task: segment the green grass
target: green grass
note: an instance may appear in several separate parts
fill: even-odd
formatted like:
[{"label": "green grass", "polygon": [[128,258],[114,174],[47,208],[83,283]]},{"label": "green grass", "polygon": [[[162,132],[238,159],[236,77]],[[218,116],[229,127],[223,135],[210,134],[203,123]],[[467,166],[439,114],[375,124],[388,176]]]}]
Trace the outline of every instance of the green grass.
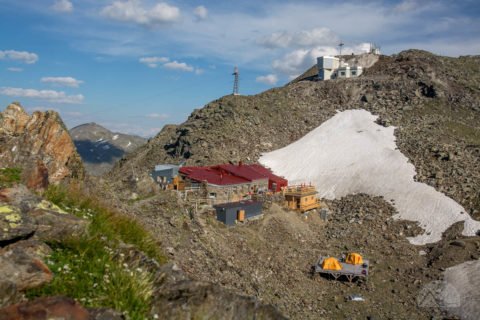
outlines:
[{"label": "green grass", "polygon": [[152,276],[148,271],[131,267],[114,258],[112,249],[102,240],[90,238],[81,238],[68,241],[64,243],[51,245],[54,250],[47,263],[54,275],[53,281],[47,285],[38,289],[28,291],[28,297],[59,295],[65,295],[79,301],[84,307],[109,307],[127,314],[132,319],[146,319],[150,308],[150,301],[153,288],[152,283]]},{"label": "green grass", "polygon": [[60,186],[50,186],[44,194],[45,198],[59,206],[63,209],[90,220],[88,233],[80,238],[73,238],[61,243],[48,243],[54,250],[47,262],[55,276],[52,282],[43,287],[28,291],[27,296],[32,297],[50,295],[64,295],[74,298],[87,307],[110,307],[128,314],[129,319],[144,319],[148,317],[153,286],[153,275],[146,270],[128,264],[123,261],[123,255],[117,250],[120,243],[130,244],[161,263],[165,263],[166,259],[156,243],[147,231],[140,226],[135,220],[120,214],[104,206],[98,201],[82,193],[78,187],[72,186],[68,188]]},{"label": "green grass", "polygon": [[19,168],[0,168],[0,188],[9,187],[10,187],[14,184],[20,182],[22,170]]},{"label": "green grass", "polygon": [[44,194],[45,198],[64,209],[82,217],[90,218],[91,222],[89,232],[92,235],[102,236],[108,240],[117,243],[121,241],[125,243],[134,245],[136,248],[142,251],[148,256],[162,263],[166,262],[166,258],[160,250],[158,245],[151,236],[138,222],[127,216],[119,214],[103,205],[97,200],[91,196],[87,196],[81,192],[77,186],[74,185],[67,189],[61,186],[50,186]]}]

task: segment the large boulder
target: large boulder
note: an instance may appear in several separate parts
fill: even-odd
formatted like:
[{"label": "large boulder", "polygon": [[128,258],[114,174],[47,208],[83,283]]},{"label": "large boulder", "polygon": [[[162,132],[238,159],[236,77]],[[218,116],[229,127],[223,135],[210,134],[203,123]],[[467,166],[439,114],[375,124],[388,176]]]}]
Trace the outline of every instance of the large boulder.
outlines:
[{"label": "large boulder", "polygon": [[32,210],[29,214],[32,218],[34,218],[37,224],[37,229],[34,235],[34,238],[44,241],[61,241],[66,240],[71,237],[76,237],[80,236],[86,232],[88,224],[87,220],[79,218],[66,212],[47,201],[44,200],[39,203],[36,209]]},{"label": "large boulder", "polygon": [[43,189],[50,183],[57,183],[68,178],[81,178],[85,175],[83,165],[68,131],[58,113],[53,111],[40,112],[36,111],[31,116],[17,103],[12,103],[0,115],[0,155],[0,167],[20,167],[23,171],[22,180],[29,188],[38,189]]},{"label": "large boulder", "polygon": [[0,250],[0,307],[2,307],[17,302],[21,299],[22,294],[25,290],[35,288],[47,283],[52,280],[53,274],[46,265],[39,259],[27,253],[21,248],[11,248],[6,250],[4,249]]}]

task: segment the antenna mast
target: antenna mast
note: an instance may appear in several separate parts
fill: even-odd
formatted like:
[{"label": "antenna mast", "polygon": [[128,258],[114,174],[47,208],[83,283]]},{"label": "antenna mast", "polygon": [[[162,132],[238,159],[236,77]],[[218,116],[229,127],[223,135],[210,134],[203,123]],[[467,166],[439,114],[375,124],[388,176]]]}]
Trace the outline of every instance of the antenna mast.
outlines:
[{"label": "antenna mast", "polygon": [[342,66],[341,61],[342,63],[342,48],[344,45],[343,41],[342,43],[341,41],[338,46],[339,46],[339,52],[340,66]]},{"label": "antenna mast", "polygon": [[234,71],[232,75],[234,75],[234,82],[233,91],[233,95],[239,95],[239,71],[237,66],[235,66]]}]

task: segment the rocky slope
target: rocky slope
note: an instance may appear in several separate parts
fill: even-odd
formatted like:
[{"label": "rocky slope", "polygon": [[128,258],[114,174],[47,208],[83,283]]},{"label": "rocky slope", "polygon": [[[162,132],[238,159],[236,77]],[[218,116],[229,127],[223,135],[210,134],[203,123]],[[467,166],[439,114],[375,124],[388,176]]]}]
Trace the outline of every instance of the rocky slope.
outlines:
[{"label": "rocky slope", "polygon": [[0,115],[0,167],[17,167],[22,169],[22,180],[29,188],[40,189],[44,188],[50,183],[57,183],[69,178],[81,178],[85,175],[81,159],[77,152],[68,132],[59,115],[53,111],[42,112],[36,111],[31,115],[27,114],[19,103],[11,103]]},{"label": "rocky slope", "polygon": [[105,128],[95,123],[86,123],[70,129],[70,134],[74,142],[78,152],[82,158],[87,172],[92,175],[98,176],[108,172],[121,157],[125,154],[133,151],[140,146],[146,143],[147,139],[137,136],[112,132]]},{"label": "rocky slope", "polygon": [[300,81],[253,96],[225,96],[192,113],[187,121],[177,127],[166,127],[158,135],[118,164],[110,176],[127,183],[133,181],[132,172],[148,172],[154,165],[162,162],[177,163],[186,159],[189,165],[198,165],[232,161],[256,161],[262,153],[283,147],[300,138],[334,115],[338,110],[365,109],[380,117],[379,124],[396,127],[395,134],[400,151],[413,163],[418,173],[416,179],[432,186],[457,201],[474,217],[480,217],[480,113],[480,56],[473,56],[456,58],[440,57],[424,51],[410,50],[393,56],[383,56],[359,78],[327,81]]},{"label": "rocky slope", "polygon": [[[410,50],[390,57],[383,56],[360,78],[319,82],[311,81],[311,73],[281,88],[276,88],[254,96],[225,96],[196,111],[181,125],[166,127],[145,145],[119,162],[109,176],[108,187],[115,191],[104,196],[114,198],[119,207],[142,220],[155,234],[171,257],[191,278],[201,281],[211,281],[242,294],[252,295],[279,308],[286,315],[294,319],[344,318],[359,319],[422,319],[448,317],[437,303],[424,305],[420,300],[429,283],[441,280],[446,269],[480,257],[480,236],[462,237],[462,224],[454,224],[444,233],[441,241],[423,246],[412,245],[406,239],[419,234],[420,230],[414,223],[391,219],[396,212],[387,199],[358,194],[327,202],[331,215],[327,223],[314,214],[303,216],[281,210],[274,204],[265,210],[264,219],[232,228],[225,228],[208,210],[196,212],[194,207],[176,198],[174,193],[158,192],[152,196],[154,188],[147,174],[154,165],[162,162],[177,163],[186,160],[190,166],[232,161],[256,161],[262,153],[283,147],[305,135],[340,111],[351,109],[365,109],[379,116],[378,123],[384,126],[395,126],[396,144],[417,170],[416,180],[429,184],[461,204],[475,219],[480,217],[480,57],[447,58],[416,50]],[[308,273],[319,254],[338,255],[348,251],[362,252],[372,263],[371,275],[367,284],[334,282],[324,278],[312,279]],[[352,294],[360,294],[365,302],[351,302],[346,298]],[[128,200],[132,191],[145,194],[135,201]]]},{"label": "rocky slope", "polygon": [[[77,263],[82,264],[81,257],[74,261],[62,260],[59,269],[55,264],[55,252],[71,250],[70,245],[78,238],[94,246],[97,240],[91,241],[92,231],[88,226],[99,227],[87,216],[79,217],[80,208],[70,207],[70,213],[33,193],[22,185],[15,185],[9,188],[0,188],[0,319],[86,319],[129,319],[126,314],[104,307],[86,308],[70,297],[60,296],[41,296],[27,301],[28,290],[42,287],[53,281],[55,277],[61,277],[73,271],[73,265]],[[184,319],[208,317],[218,319],[244,319],[248,318],[267,319],[285,319],[283,315],[273,307],[259,302],[256,298],[242,295],[210,282],[191,280],[175,263],[160,265],[158,261],[149,257],[135,246],[129,243],[124,243],[116,248],[104,240],[104,245],[112,246],[112,259],[106,261],[111,264],[118,263],[133,270],[144,270],[150,274],[149,278],[144,278],[143,281],[151,281],[151,297],[147,312],[150,319]],[[113,277],[113,272],[98,275],[99,270],[89,269],[80,272],[90,272],[90,276],[100,276],[104,283],[96,283],[101,286],[109,283],[108,276]],[[63,280],[76,287],[75,277]],[[85,302],[85,297],[75,296],[77,300]],[[79,286],[87,286],[82,281]],[[99,214],[93,211],[91,216]]]},{"label": "rocky slope", "polygon": [[[381,197],[372,197],[360,194],[326,202],[330,209],[329,221],[323,221],[316,212],[304,215],[281,209],[277,204],[265,205],[263,218],[233,227],[226,227],[216,220],[212,212],[201,208],[196,212],[194,206],[186,203],[173,192],[161,192],[146,199],[135,201],[116,202],[122,209],[143,222],[157,238],[172,260],[192,279],[202,282],[212,282],[240,295],[254,296],[264,303],[271,304],[291,319],[416,319],[439,319],[446,316],[443,310],[431,305],[424,307],[417,302],[425,284],[441,279],[443,270],[463,262],[480,258],[480,237],[462,237],[460,224],[452,226],[445,234],[440,242],[425,246],[414,246],[406,239],[419,233],[420,229],[414,223],[392,219],[395,209]],[[358,282],[352,283],[337,281],[322,277],[311,278],[310,270],[319,255],[340,255],[349,251],[360,252],[371,261],[370,277],[366,283]],[[365,302],[351,302],[347,297],[355,294],[362,296]],[[186,292],[179,287],[172,286],[173,291]]]}]

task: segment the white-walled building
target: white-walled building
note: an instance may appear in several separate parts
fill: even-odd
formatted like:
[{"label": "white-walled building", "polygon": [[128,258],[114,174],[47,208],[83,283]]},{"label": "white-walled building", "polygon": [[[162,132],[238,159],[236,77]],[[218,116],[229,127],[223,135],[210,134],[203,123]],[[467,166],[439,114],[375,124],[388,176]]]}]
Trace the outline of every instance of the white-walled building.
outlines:
[{"label": "white-walled building", "polygon": [[330,56],[321,56],[323,57],[318,57],[317,60],[318,76],[320,80],[326,80],[335,78],[333,76],[335,72],[339,67],[340,66],[340,62],[339,58],[334,57]]},{"label": "white-walled building", "polygon": [[363,68],[360,66],[354,66],[350,67],[348,64],[343,62],[338,58],[330,56],[323,56],[317,58],[318,77],[319,80],[326,80],[340,78],[347,78],[360,76],[363,72]]}]

